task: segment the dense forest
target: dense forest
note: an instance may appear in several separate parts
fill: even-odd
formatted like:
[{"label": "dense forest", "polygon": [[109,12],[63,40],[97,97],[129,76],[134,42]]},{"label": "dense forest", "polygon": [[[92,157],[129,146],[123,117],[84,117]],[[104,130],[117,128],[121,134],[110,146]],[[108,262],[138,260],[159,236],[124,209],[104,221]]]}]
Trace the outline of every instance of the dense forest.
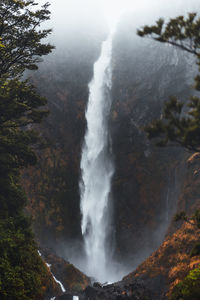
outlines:
[{"label": "dense forest", "polygon": [[24,71],[28,69],[36,69],[39,58],[51,52],[53,46],[41,43],[41,39],[47,37],[50,32],[49,30],[38,30],[38,26],[44,21],[49,19],[48,5],[46,5],[40,10],[33,11],[34,1],[20,1],[10,0],[0,2],[0,34],[1,38],[0,61],[0,162],[1,169],[0,173],[0,188],[1,192],[0,201],[1,214],[0,223],[0,299],[39,299],[44,292],[44,283],[48,275],[48,271],[39,255],[36,243],[31,228],[31,218],[25,214],[25,207],[27,204],[27,197],[22,186],[21,179],[21,173],[23,169],[37,163],[36,149],[42,145],[38,132],[34,129],[34,125],[41,122],[48,112],[45,108],[40,109],[46,105],[46,99],[40,96],[36,91],[35,87],[27,80],[22,79]]}]

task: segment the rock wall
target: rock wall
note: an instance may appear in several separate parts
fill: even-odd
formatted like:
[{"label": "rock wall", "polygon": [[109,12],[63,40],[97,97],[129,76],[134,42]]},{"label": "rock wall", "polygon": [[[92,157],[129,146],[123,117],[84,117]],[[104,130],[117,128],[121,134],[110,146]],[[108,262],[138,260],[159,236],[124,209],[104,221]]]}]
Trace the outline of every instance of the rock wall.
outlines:
[{"label": "rock wall", "polygon": [[[173,48],[138,38],[134,35],[135,29],[127,23],[125,27],[121,26],[114,40],[113,57],[113,102],[110,120],[110,125],[115,165],[115,172],[112,189],[114,255],[116,259],[125,263],[132,270],[155,249],[159,246],[163,239],[171,219],[176,210],[176,206],[179,195],[183,186],[185,165],[182,161],[186,155],[181,149],[159,149],[147,140],[142,128],[154,118],[159,117],[164,102],[172,95],[186,99],[190,93],[193,73],[190,59],[183,53]],[[48,147],[38,153],[39,163],[36,168],[32,168],[23,174],[24,186],[29,196],[28,211],[33,216],[35,232],[40,245],[54,248],[58,253],[67,258],[73,255],[76,251],[81,252],[82,244],[80,228],[79,193],[79,171],[81,146],[85,130],[85,123],[84,114],[88,96],[88,90],[87,86],[92,76],[93,64],[99,54],[101,40],[96,40],[83,49],[77,49],[73,56],[66,54],[51,56],[42,66],[40,72],[35,73],[33,80],[40,92],[48,98],[49,102],[48,106],[51,112],[48,118],[40,127],[41,134],[45,139]]]},{"label": "rock wall", "polygon": [[127,258],[127,264],[133,268],[159,246],[164,238],[168,226],[176,210],[177,201],[182,188],[185,175],[185,165],[184,161],[187,154],[180,148],[171,148],[159,149],[146,139],[143,127],[154,119],[160,117],[164,101],[167,101],[172,94],[185,101],[191,92],[192,75],[190,58],[182,52],[169,46],[157,44],[151,41],[137,38],[129,31],[122,27],[114,41],[113,70],[113,101],[111,126],[115,164],[115,174],[113,182],[114,222],[116,236],[116,256],[123,260]]},{"label": "rock wall", "polygon": [[100,41],[95,41],[85,48],[77,50],[72,54],[65,53],[53,54],[40,66],[40,70],[36,72],[32,80],[37,87],[40,93],[48,98],[49,117],[40,125],[39,129],[44,139],[47,146],[44,150],[38,152],[38,165],[23,174],[24,185],[29,197],[28,210],[33,217],[34,223],[34,229],[39,242],[44,246],[56,248],[57,244],[55,241],[59,241],[60,245],[64,240],[81,239],[80,224],[79,197],[79,172],[81,145],[85,130],[85,122],[84,115],[88,94],[88,90],[87,86],[92,76],[92,66],[99,53]]}]

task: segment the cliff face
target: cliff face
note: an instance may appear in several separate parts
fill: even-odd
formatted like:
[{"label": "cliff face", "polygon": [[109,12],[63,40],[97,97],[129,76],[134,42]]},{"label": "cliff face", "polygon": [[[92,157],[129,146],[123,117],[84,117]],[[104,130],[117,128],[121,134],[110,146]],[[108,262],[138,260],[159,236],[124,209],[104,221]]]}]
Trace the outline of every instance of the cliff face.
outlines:
[{"label": "cliff face", "polygon": [[[188,275],[189,271],[199,267],[200,261],[200,257],[199,252],[193,250],[200,242],[200,231],[192,220],[191,223],[176,222],[172,221],[165,239],[159,248],[139,266],[138,266],[136,270],[123,278],[121,285],[126,287],[127,292],[133,284],[138,280],[144,282],[143,295],[149,291],[150,295],[150,299],[168,299],[171,297],[174,287]],[[200,191],[199,179],[200,159],[200,153],[194,153],[187,158],[185,165],[185,175],[178,201],[177,208],[177,212],[184,211],[190,216],[193,215],[195,209],[200,209],[200,197],[199,199]]]},{"label": "cliff face", "polygon": [[81,49],[78,53],[76,48],[73,54],[66,54],[60,53],[60,56],[51,56],[41,65],[40,69],[32,79],[37,87],[40,93],[48,98],[48,106],[50,113],[48,118],[41,125],[39,129],[47,145],[46,148],[38,153],[38,164],[36,168],[32,168],[23,174],[24,185],[29,197],[28,210],[33,217],[36,236],[42,245],[56,248],[55,240],[61,243],[63,240],[80,239],[80,223],[79,200],[79,172],[81,145],[85,130],[85,122],[84,115],[86,103],[88,96],[88,90],[87,86],[92,76],[92,67],[94,62],[98,56],[100,41],[96,41],[92,46]]},{"label": "cliff face", "polygon": [[[189,224],[175,223],[173,222],[170,227],[168,235],[158,250],[153,253],[149,258],[136,269],[136,271],[128,275],[124,280],[133,280],[133,278],[140,278],[147,279],[147,283],[150,279],[153,283],[160,282],[160,289],[163,293],[165,290],[165,297],[171,296],[172,291],[175,285],[176,285],[185,278],[189,271],[199,266],[200,262],[200,257],[198,253],[191,254],[192,249],[200,242],[200,231],[193,223]],[[177,211],[186,211],[189,216],[193,214],[195,209],[200,209],[200,200],[199,196],[200,192],[199,178],[200,158],[199,153],[195,153],[187,159],[185,170],[185,178],[182,190],[179,197]],[[161,293],[160,291],[159,297],[161,297]]]},{"label": "cliff face", "polygon": [[199,183],[200,169],[200,153],[194,153],[188,158],[186,168],[186,175],[182,192],[181,193],[179,198],[177,210],[180,211],[186,211],[189,216],[191,216],[194,212],[194,210],[199,209],[200,205],[200,187]]},{"label": "cliff face", "polygon": [[[184,54],[172,48],[136,38],[133,33],[136,28],[127,29],[130,25],[126,28],[121,27],[115,38],[113,52],[113,102],[110,123],[115,169],[112,188],[113,213],[114,251],[115,258],[128,264],[131,271],[142,260],[160,245],[172,217],[176,209],[177,200],[184,186],[185,166],[182,162],[186,155],[181,149],[158,149],[146,139],[142,127],[147,124],[154,118],[160,116],[163,103],[171,94],[185,99],[189,95],[192,75],[190,69],[190,62]],[[71,255],[70,248],[72,244],[72,253],[76,247],[80,253],[82,245],[80,227],[79,194],[79,171],[81,147],[85,130],[85,124],[84,113],[88,96],[88,90],[87,86],[92,76],[92,66],[98,56],[100,47],[100,40],[90,43],[83,49],[76,49],[76,53],[68,55],[52,56],[43,65],[40,72],[36,73],[33,80],[42,94],[47,96],[49,102],[48,106],[51,112],[47,120],[41,125],[40,129],[49,147],[38,153],[39,161],[38,167],[30,169],[23,175],[24,185],[29,196],[28,210],[33,217],[36,235],[40,245],[53,247],[59,253],[67,257]]]},{"label": "cliff face", "polygon": [[147,124],[152,120],[160,116],[164,101],[168,100],[170,96],[174,95],[183,100],[187,98],[191,91],[191,79],[190,62],[185,54],[165,45],[158,45],[152,42],[135,38],[132,33],[121,28],[114,41],[113,74],[113,101],[111,127],[115,162],[115,174],[113,182],[113,191],[116,238],[116,256],[123,257],[126,252],[126,258],[130,257],[132,266],[136,264],[158,247],[163,239],[168,226],[176,210],[177,200],[182,189],[185,173],[185,159],[186,155],[182,149],[172,148],[159,149],[146,139],[143,128]]}]

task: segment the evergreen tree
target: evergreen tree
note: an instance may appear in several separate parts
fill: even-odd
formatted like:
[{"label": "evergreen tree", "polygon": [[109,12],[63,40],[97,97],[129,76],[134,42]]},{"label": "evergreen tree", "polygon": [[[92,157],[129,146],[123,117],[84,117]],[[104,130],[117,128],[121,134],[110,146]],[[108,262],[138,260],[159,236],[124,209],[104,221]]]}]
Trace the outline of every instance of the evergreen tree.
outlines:
[{"label": "evergreen tree", "polygon": [[37,161],[35,150],[40,144],[39,134],[34,130],[34,124],[41,122],[48,112],[40,107],[46,105],[46,99],[38,95],[34,86],[27,81],[21,79],[23,74],[26,69],[38,69],[37,64],[43,55],[50,53],[53,48],[50,44],[40,42],[42,39],[47,37],[51,30],[41,30],[39,27],[41,23],[49,19],[50,15],[47,3],[40,9],[36,8],[36,3],[32,0],[5,0],[0,2],[0,113],[0,299],[20,300],[39,299],[41,292],[42,284],[42,280],[46,275],[46,269],[37,251],[37,247],[31,229],[31,224],[28,217],[23,214],[27,199],[21,184],[20,173],[22,169],[30,165],[34,165]]},{"label": "evergreen tree", "polygon": [[50,18],[50,13],[48,9],[49,3],[45,4],[41,9],[36,9],[37,5],[34,0],[5,0],[0,2],[0,32],[1,42],[4,47],[1,47],[0,56],[0,78],[4,76],[12,78],[21,76],[26,69],[34,70],[38,68],[37,63],[41,61],[41,56],[48,54],[52,49],[53,47],[47,43],[42,43],[41,40],[47,37],[51,30],[44,30],[38,29],[42,22],[46,21]]},{"label": "evergreen tree", "polygon": [[[187,106],[187,113],[183,113],[184,104],[173,96],[165,105],[161,118],[156,120],[145,128],[149,138],[157,140],[157,145],[160,146],[178,144],[192,151],[200,152],[200,99],[194,96],[189,99]],[[142,37],[148,36],[157,41],[170,44],[190,53],[195,55],[197,59],[197,63],[200,72],[200,18],[198,18],[196,13],[190,13],[186,18],[182,16],[172,19],[166,24],[163,19],[159,19],[154,26],[145,26],[140,30],[138,30],[138,35]],[[200,75],[195,76],[195,89],[200,92]]]}]

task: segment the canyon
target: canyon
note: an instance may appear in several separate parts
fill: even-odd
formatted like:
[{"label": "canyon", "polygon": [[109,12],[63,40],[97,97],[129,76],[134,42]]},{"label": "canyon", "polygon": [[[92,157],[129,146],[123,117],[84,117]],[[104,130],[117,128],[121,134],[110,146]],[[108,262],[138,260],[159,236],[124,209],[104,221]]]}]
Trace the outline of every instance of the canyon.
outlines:
[{"label": "canyon", "polygon": [[[82,147],[87,126],[85,116],[89,94],[88,84],[93,79],[93,65],[100,55],[101,43],[106,38],[104,34],[93,42],[89,41],[81,49],[75,46],[73,54],[67,55],[52,56],[46,60],[32,78],[40,93],[48,98],[49,117],[40,126],[41,133],[47,144],[44,150],[38,152],[39,162],[37,166],[30,168],[23,173],[24,186],[29,197],[27,211],[33,218],[33,225],[36,238],[41,249],[48,249],[57,257],[74,264],[71,281],[76,283],[81,281],[81,288],[69,289],[69,293],[78,293],[80,299],[165,299],[177,280],[181,280],[186,274],[200,260],[190,259],[188,253],[183,259],[173,258],[178,252],[177,244],[183,247],[186,239],[189,245],[185,251],[191,250],[193,242],[198,242],[199,236],[191,227],[184,224],[174,224],[173,219],[174,213],[184,210],[191,216],[193,209],[199,207],[198,187],[199,155],[193,156],[179,147],[159,148],[147,139],[143,128],[154,119],[160,117],[164,103],[172,95],[186,101],[189,96],[195,92],[192,90],[193,78],[196,71],[193,57],[175,48],[139,38],[132,34],[135,30],[129,19],[120,25],[113,39],[112,59],[110,63],[112,67],[112,87],[111,92],[112,102],[108,118],[108,127],[110,135],[109,145],[114,167],[111,182],[111,196],[109,200],[109,221],[106,228],[108,234],[102,242],[108,247],[110,260],[117,274],[113,284],[102,286],[103,282],[86,287],[97,279],[90,279],[75,268],[85,271],[86,256],[81,228],[83,211],[80,211],[80,191],[79,186],[81,175],[80,170]],[[183,271],[183,266],[176,274],[175,270],[182,261],[190,268]],[[56,271],[59,279],[66,286],[66,279]],[[171,276],[174,267],[175,276]]]}]

